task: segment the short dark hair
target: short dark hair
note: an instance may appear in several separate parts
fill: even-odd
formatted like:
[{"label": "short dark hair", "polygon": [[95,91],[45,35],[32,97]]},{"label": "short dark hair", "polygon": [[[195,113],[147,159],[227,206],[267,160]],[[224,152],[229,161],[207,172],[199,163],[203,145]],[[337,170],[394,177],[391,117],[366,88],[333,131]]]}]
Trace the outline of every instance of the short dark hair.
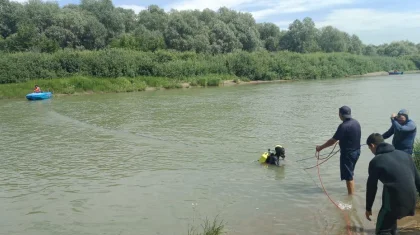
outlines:
[{"label": "short dark hair", "polygon": [[382,135],[378,133],[372,133],[367,139],[366,144],[369,145],[373,144],[377,145],[384,142],[384,139]]}]

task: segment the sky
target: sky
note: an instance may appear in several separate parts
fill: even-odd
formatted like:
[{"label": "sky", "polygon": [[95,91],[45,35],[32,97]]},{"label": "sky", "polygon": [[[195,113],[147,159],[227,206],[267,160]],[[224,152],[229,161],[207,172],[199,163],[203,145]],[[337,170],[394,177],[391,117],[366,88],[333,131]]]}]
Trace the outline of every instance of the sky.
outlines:
[{"label": "sky", "polygon": [[[243,12],[248,12],[252,14],[258,23],[265,22],[269,22],[274,23],[279,26],[281,30],[285,30],[296,19],[302,20],[306,17],[312,18],[318,28],[323,26],[330,25],[348,33],[358,35],[361,40],[366,44],[376,44],[389,43],[393,41],[408,40],[416,43],[420,43],[420,1],[416,0],[112,0],[115,6],[134,10],[136,13],[150,5],[154,4],[168,11],[175,9],[179,10],[196,9],[202,10],[206,8],[216,10],[224,6],[231,9]],[[80,0],[58,0],[61,5],[72,3],[80,4]]]}]

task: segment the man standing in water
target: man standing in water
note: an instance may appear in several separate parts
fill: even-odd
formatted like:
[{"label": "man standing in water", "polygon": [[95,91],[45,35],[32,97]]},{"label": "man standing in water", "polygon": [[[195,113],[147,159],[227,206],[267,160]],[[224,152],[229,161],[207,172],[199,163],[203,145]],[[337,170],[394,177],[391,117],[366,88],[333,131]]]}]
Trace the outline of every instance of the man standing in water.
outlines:
[{"label": "man standing in water", "polygon": [[379,179],[383,184],[382,201],[382,206],[379,212],[376,224],[376,234],[387,234],[392,235],[396,234],[397,226],[397,220],[407,216],[413,216],[415,213],[416,200],[417,192],[420,192],[420,177],[413,160],[411,156],[405,152],[400,150],[396,150],[394,146],[385,142],[381,134],[373,133],[367,139],[367,144],[370,150],[376,156],[369,162],[366,198],[366,219],[371,220],[373,202],[374,202],[377,190],[377,184]]},{"label": "man standing in water", "polygon": [[338,127],[333,137],[321,146],[316,146],[316,151],[318,152],[324,149],[333,145],[339,140],[340,152],[340,168],[341,180],[346,180],[346,183],[349,196],[354,193],[354,181],[353,179],[355,166],[359,158],[360,154],[361,131],[361,127],[358,121],[352,118],[351,113],[351,109],[347,106],[342,106],[339,110],[339,116],[342,122]]},{"label": "man standing in water", "polygon": [[408,112],[405,108],[399,111],[398,115],[392,113],[391,120],[392,125],[389,130],[382,135],[383,139],[387,139],[393,135],[394,135],[392,143],[394,147],[398,150],[400,150],[412,155],[414,142],[416,135],[416,124],[412,120],[408,118]]}]

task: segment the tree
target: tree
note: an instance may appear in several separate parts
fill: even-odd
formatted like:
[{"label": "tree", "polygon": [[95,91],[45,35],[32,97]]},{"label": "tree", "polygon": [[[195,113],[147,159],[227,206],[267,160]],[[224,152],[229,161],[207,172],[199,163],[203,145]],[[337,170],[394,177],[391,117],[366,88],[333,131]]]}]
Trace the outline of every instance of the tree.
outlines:
[{"label": "tree", "polygon": [[322,51],[329,53],[330,52],[342,52],[347,51],[347,44],[345,39],[345,35],[342,32],[335,28],[331,26],[327,26],[320,29],[320,36],[318,42],[320,47]]},{"label": "tree", "polygon": [[264,47],[266,49],[269,51],[274,51],[278,50],[279,46],[280,36],[281,35],[280,30],[278,26],[272,23],[263,23],[257,25],[260,36],[260,40],[261,40]]},{"label": "tree", "polygon": [[138,16],[138,24],[146,27],[146,29],[153,31],[157,31],[164,32],[168,26],[169,18],[168,14],[166,14],[164,10],[160,8],[156,5],[150,5],[147,9],[140,12]]},{"label": "tree", "polygon": [[18,30],[18,24],[22,19],[25,13],[24,12],[23,5],[20,4],[15,2],[9,2],[9,0],[0,0],[0,36],[4,37],[5,38],[11,35],[16,33]]},{"label": "tree", "polygon": [[315,52],[319,50],[318,39],[318,31],[315,27],[315,25],[311,18],[307,17],[302,21],[296,20],[289,26],[289,30],[284,37],[283,36],[280,42],[280,48],[288,50],[303,53]]},{"label": "tree", "polygon": [[353,34],[350,38],[350,44],[348,48],[348,52],[352,53],[353,54],[362,54],[363,48],[363,44],[361,40],[360,40],[358,36],[354,35]]},{"label": "tree", "polygon": [[116,37],[125,32],[125,24],[123,16],[115,8],[111,0],[82,0],[80,5],[81,9],[91,12],[99,21],[106,28],[107,32],[106,42],[109,42],[112,38]]},{"label": "tree", "polygon": [[52,26],[56,24],[55,20],[61,9],[57,3],[51,2],[44,2],[40,0],[29,0],[25,6],[24,4],[25,15],[22,20],[27,24],[31,24],[35,26],[40,32],[44,32],[47,28]]},{"label": "tree", "polygon": [[207,26],[197,19],[194,15],[187,11],[183,12],[173,11],[170,16],[168,26],[165,31],[164,35],[166,43],[169,48],[181,51],[188,51],[193,50],[197,52],[207,52],[210,48],[210,46],[208,34],[209,30]]},{"label": "tree", "polygon": [[368,45],[364,47],[363,54],[369,56],[373,56],[377,55],[377,50],[375,46],[373,45]]},{"label": "tree", "polygon": [[241,49],[242,45],[236,37],[232,29],[227,26],[224,22],[220,20],[216,20],[211,28],[211,31],[209,37],[209,41],[211,45],[211,49],[212,53],[225,53],[232,52],[236,49]]}]

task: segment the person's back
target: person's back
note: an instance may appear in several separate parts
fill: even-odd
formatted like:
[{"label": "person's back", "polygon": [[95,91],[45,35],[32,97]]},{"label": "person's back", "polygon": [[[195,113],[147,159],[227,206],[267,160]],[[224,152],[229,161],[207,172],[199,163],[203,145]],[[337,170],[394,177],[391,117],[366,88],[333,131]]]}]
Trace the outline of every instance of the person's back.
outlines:
[{"label": "person's back", "polygon": [[[382,143],[378,145],[376,152],[377,155],[372,159],[369,165],[369,175],[377,175],[379,180],[384,184],[383,191],[383,199],[387,198],[385,194],[389,194],[389,198],[391,209],[396,215],[399,218],[406,216],[410,216],[414,215],[415,206],[417,198],[415,176],[417,170],[414,165],[411,156],[405,152],[400,150],[396,150],[392,145],[386,143]],[[367,182],[367,188],[376,188],[376,185],[373,185],[374,181],[371,180]],[[374,197],[374,195],[367,195],[367,197]]]},{"label": "person's back", "polygon": [[366,143],[371,151],[375,156],[369,163],[366,196],[366,217],[369,221],[372,214],[372,209],[376,194],[378,181],[383,182],[382,205],[377,217],[376,228],[376,234],[397,234],[397,220],[407,216],[413,216],[415,213],[415,209],[417,196],[417,192],[420,192],[420,177],[411,155],[401,150],[396,150],[394,146],[385,142],[381,134],[377,133],[373,133],[368,138]]},{"label": "person's back", "polygon": [[345,153],[354,151],[360,149],[361,137],[361,128],[360,124],[357,120],[352,118],[350,118],[343,120],[343,123],[339,124],[343,127],[343,132],[341,137],[342,138],[337,137],[337,139],[339,138],[339,144],[341,153]]}]

